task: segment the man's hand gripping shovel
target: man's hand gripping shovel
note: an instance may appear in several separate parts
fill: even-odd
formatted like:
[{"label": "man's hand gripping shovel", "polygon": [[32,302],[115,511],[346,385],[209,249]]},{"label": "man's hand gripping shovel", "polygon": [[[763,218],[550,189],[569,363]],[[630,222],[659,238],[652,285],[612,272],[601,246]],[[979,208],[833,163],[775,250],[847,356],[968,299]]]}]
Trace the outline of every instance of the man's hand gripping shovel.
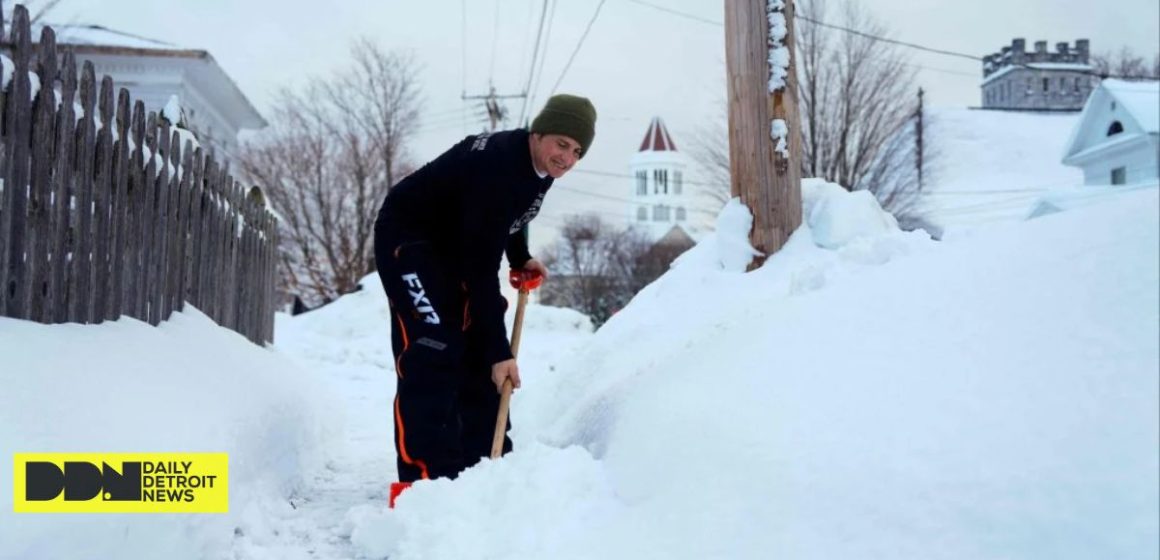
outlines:
[{"label": "man's hand gripping shovel", "polygon": [[[529,293],[543,283],[543,277],[537,270],[511,269],[509,275],[509,280],[512,286],[518,290],[518,298],[511,339],[511,349],[513,358],[517,356],[521,336],[524,313]],[[510,379],[505,379],[502,389],[490,457],[494,459],[501,457],[509,415],[510,403],[513,387]]]}]

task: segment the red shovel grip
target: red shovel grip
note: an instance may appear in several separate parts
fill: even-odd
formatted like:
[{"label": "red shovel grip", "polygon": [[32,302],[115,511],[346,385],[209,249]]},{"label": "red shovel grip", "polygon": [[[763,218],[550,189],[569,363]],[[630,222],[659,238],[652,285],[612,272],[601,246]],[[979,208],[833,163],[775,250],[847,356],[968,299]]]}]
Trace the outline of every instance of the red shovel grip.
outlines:
[{"label": "red shovel grip", "polygon": [[540,287],[543,281],[543,277],[538,271],[521,269],[510,269],[509,274],[509,280],[512,287],[518,290],[525,291],[530,291]]}]

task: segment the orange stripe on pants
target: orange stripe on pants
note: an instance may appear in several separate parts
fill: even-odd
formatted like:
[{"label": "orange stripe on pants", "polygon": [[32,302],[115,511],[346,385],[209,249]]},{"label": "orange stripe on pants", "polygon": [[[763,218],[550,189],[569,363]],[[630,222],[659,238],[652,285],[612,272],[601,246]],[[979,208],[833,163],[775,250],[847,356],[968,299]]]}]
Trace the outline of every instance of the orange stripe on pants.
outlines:
[{"label": "orange stripe on pants", "polygon": [[421,472],[421,479],[429,479],[427,468],[424,462],[420,460],[412,460],[406,449],[405,440],[405,430],[401,414],[398,396],[396,396],[394,403],[395,418],[398,435],[398,445],[402,460],[409,465],[417,466]]}]

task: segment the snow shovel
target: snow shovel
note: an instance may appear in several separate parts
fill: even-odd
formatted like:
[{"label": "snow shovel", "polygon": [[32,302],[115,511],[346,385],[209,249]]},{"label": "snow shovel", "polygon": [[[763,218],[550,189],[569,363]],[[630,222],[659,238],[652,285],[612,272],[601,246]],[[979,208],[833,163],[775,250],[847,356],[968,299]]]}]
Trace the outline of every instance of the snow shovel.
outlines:
[{"label": "snow shovel", "polygon": [[[543,280],[542,275],[535,271],[511,269],[509,277],[512,286],[518,289],[518,298],[511,339],[511,349],[513,358],[517,356],[520,341],[525,308],[530,291],[540,286]],[[495,460],[501,456],[509,416],[510,400],[513,389],[511,381],[506,379],[502,388],[500,401],[490,458]]]}]

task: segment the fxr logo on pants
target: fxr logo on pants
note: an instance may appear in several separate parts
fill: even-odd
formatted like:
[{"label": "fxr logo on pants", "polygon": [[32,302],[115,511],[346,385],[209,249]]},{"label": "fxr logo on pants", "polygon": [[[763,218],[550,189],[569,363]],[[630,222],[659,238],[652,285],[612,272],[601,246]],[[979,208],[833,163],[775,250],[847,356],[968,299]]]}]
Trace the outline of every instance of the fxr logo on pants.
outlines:
[{"label": "fxr logo on pants", "polygon": [[413,304],[418,312],[422,315],[426,323],[437,325],[440,324],[440,319],[426,295],[423,287],[416,274],[412,273],[402,274],[402,278],[408,287],[413,289],[408,289]]}]

